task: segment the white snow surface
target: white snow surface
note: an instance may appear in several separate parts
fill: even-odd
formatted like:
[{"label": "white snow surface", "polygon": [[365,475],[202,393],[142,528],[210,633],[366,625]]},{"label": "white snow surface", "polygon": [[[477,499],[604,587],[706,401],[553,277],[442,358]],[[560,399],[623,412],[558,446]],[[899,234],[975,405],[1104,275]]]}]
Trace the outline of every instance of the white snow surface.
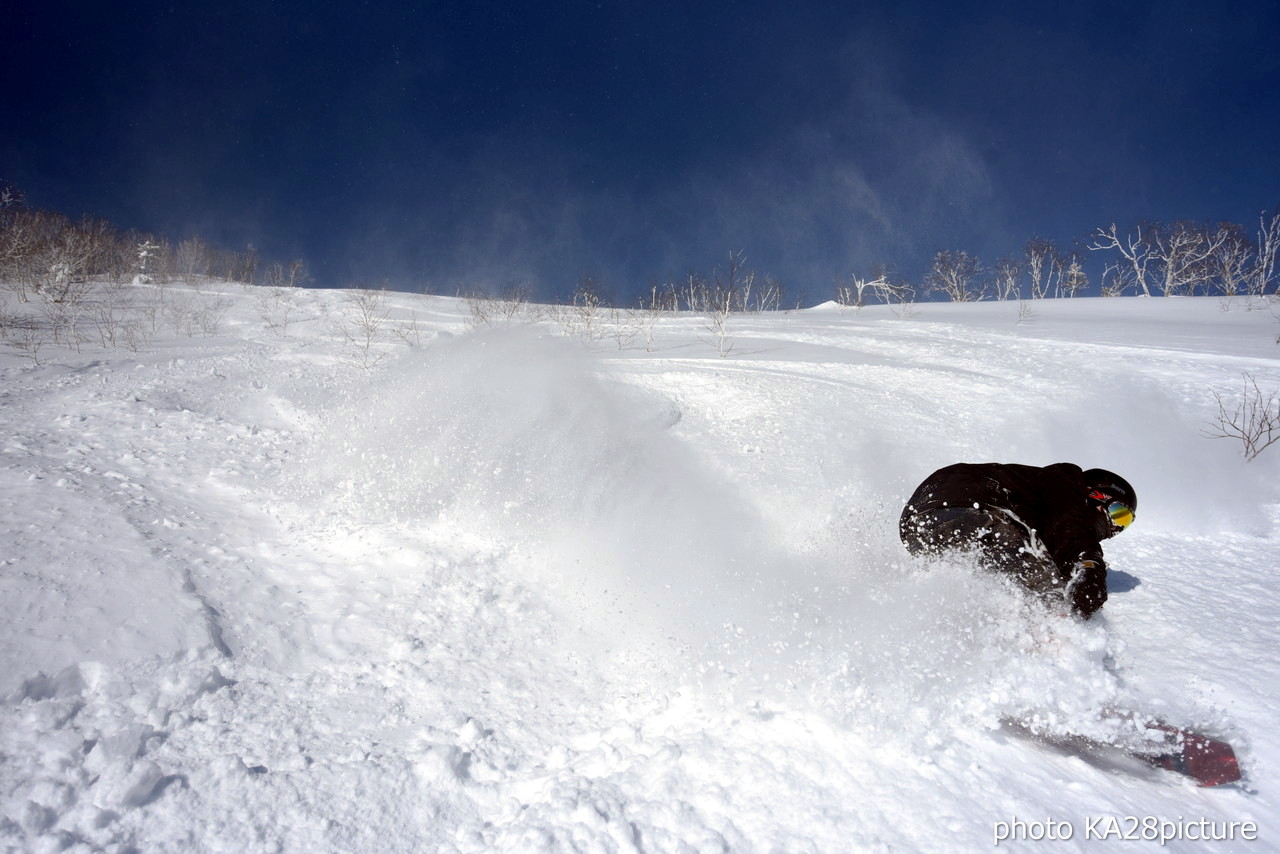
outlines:
[{"label": "white snow surface", "polygon": [[[1070,822],[1071,841],[1003,843],[1001,850],[1153,850],[1150,841],[1086,841],[1086,822],[1107,817],[1257,823],[1259,840],[1229,850],[1280,850],[1280,761],[1277,558],[1280,448],[1244,463],[1238,444],[1201,435],[1224,401],[1238,399],[1246,370],[1264,390],[1280,387],[1280,325],[1263,304],[1205,298],[1043,300],[1022,323],[1016,304],[921,305],[906,319],[883,307],[731,316],[732,351],[721,359],[701,317],[676,315],[657,322],[652,346],[572,339],[546,320],[470,328],[465,301],[389,294],[390,323],[416,330],[416,347],[387,336],[380,364],[361,370],[333,323],[350,308],[339,291],[298,291],[296,321],[274,334],[257,314],[253,291],[227,286],[234,305],[216,336],[159,335],[150,350],[42,350],[41,366],[8,351],[0,362],[0,848],[17,851],[900,852],[992,850],[997,821]],[[1141,496],[1136,525],[1106,544],[1112,599],[1087,623],[1052,615],[960,560],[918,563],[897,542],[897,515],[917,482],[955,461],[1072,462],[1120,471]],[[1133,709],[1230,739],[1247,774],[1243,784],[1207,790],[1168,772],[1054,750],[1001,729],[1000,719],[1035,712],[1051,727],[1087,732],[1103,708]],[[1210,851],[1208,843],[1174,838],[1164,851]]]}]

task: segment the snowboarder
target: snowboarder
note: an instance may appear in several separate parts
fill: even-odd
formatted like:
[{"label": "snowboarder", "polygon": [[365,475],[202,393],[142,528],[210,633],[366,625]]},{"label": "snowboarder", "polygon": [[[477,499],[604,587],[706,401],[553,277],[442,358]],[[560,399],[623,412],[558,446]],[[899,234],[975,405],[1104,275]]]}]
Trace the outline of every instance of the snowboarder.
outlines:
[{"label": "snowboarder", "polygon": [[1107,600],[1106,569],[1100,542],[1127,528],[1134,520],[1137,496],[1127,481],[1112,472],[1063,463],[1042,467],[1013,464],[961,464],[950,465],[933,473],[914,491],[900,518],[900,537],[911,554],[937,554],[952,550],[974,550],[985,567],[1012,575],[1020,584],[1050,601],[1065,601],[1073,612],[1087,619]]}]

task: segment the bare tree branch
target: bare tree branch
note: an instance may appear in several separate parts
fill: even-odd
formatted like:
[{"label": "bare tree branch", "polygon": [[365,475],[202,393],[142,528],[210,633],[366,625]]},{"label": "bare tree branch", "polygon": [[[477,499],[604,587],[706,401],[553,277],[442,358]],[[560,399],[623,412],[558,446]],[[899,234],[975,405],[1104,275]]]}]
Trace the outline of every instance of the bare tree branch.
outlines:
[{"label": "bare tree branch", "polygon": [[1223,438],[1234,439],[1241,442],[1245,461],[1252,461],[1265,449],[1280,439],[1280,390],[1264,395],[1253,376],[1245,371],[1243,396],[1233,408],[1229,409],[1221,394],[1215,390],[1212,392],[1219,409],[1217,419],[1201,434],[1209,438]]}]

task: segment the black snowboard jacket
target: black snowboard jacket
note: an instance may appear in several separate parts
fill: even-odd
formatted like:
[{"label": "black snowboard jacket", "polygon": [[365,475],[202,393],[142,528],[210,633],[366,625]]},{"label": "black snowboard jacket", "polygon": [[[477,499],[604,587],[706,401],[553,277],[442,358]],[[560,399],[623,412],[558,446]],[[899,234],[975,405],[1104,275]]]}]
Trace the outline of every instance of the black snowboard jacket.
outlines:
[{"label": "black snowboard jacket", "polygon": [[1019,523],[1015,528],[1026,531],[1025,545],[1035,550],[1041,544],[1057,571],[1048,583],[1065,597],[1075,612],[1087,618],[1101,608],[1107,597],[1106,570],[1100,540],[1110,535],[1110,529],[1088,498],[1081,467],[1070,463],[1059,463],[1043,467],[995,463],[950,465],[931,474],[916,490],[905,506],[900,522],[901,536],[910,548],[921,529],[930,519],[957,515],[954,511],[973,509],[976,516],[986,511]]}]

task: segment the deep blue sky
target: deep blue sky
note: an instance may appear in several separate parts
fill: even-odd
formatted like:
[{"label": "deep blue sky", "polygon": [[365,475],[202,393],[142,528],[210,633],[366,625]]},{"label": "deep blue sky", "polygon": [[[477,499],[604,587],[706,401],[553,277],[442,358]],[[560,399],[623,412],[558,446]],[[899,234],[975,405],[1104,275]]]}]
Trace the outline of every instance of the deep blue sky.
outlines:
[{"label": "deep blue sky", "polygon": [[966,249],[991,262],[1037,234],[1068,244],[1097,226],[1145,219],[1228,219],[1254,226],[1259,211],[1280,203],[1280,3],[1007,3],[605,2],[293,3],[69,3],[19,1],[7,7],[0,67],[0,176],[20,186],[34,206],[105,216],[117,224],[238,246],[253,242],[269,257],[305,257],[320,284],[380,283],[445,290],[533,281],[547,294],[566,292],[585,273],[623,293],[694,269],[708,270],[735,249],[797,291],[825,298],[835,278],[882,261],[915,276],[937,249]]}]

